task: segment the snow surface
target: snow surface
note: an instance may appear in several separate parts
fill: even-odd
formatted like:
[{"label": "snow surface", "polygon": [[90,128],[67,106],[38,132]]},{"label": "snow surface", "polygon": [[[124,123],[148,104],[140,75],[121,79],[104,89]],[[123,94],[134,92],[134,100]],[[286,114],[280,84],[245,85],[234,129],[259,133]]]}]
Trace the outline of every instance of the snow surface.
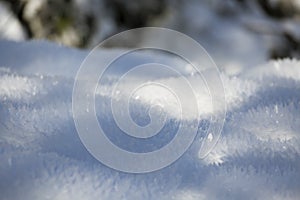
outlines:
[{"label": "snow surface", "polygon": [[[145,199],[196,199],[299,199],[300,177],[300,62],[295,60],[272,61],[262,66],[243,68],[237,75],[231,75],[224,70],[221,74],[224,84],[227,103],[227,116],[222,135],[217,145],[205,159],[200,159],[198,155],[201,143],[199,135],[191,148],[175,164],[153,173],[136,175],[117,172],[101,164],[90,155],[80,141],[74,126],[71,110],[72,89],[76,72],[88,52],[70,49],[50,43],[38,41],[20,43],[0,41],[0,193],[0,200],[21,199]],[[134,113],[141,114],[141,108],[150,104],[152,99],[156,99],[155,95],[163,96],[163,92],[158,94],[154,92],[146,95],[142,93],[136,94],[137,100],[134,105]],[[111,83],[120,74],[117,70],[110,73],[102,90],[97,90],[96,96],[101,99],[112,98],[109,94]],[[174,65],[184,73],[189,74],[189,67],[177,59],[166,55],[159,55],[156,61]],[[203,106],[203,112],[213,112],[207,104],[205,90],[197,93],[198,104]],[[129,58],[128,63],[122,63],[123,67],[132,64],[137,60],[148,61],[147,55],[136,53]],[[117,50],[101,50],[98,55],[108,60]],[[166,111],[176,120],[173,104],[169,103]],[[164,81],[176,84],[176,77],[163,77]],[[200,123],[199,132],[207,127],[205,123]],[[141,77],[132,77],[131,82]],[[101,101],[96,108],[102,108]],[[196,78],[191,75],[190,80]]]}]

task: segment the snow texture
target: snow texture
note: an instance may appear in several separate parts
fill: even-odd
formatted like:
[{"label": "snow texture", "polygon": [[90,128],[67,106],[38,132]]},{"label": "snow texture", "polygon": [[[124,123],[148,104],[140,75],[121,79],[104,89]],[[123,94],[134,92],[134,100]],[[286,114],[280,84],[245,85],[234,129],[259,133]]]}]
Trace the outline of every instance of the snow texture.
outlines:
[{"label": "snow texture", "polygon": [[[300,76],[299,61],[289,59],[270,62],[262,66],[244,69],[237,74],[231,75],[222,70],[221,74],[227,101],[227,116],[221,138],[211,153],[204,159],[199,159],[198,154],[201,142],[198,136],[189,150],[174,164],[156,172],[137,175],[118,172],[103,165],[93,158],[81,143],[75,129],[71,111],[71,98],[75,74],[88,52],[70,49],[45,42],[38,41],[19,43],[0,41],[0,195],[0,200],[88,199],[159,199],[190,200],[211,199],[299,199],[300,191]],[[173,57],[161,55],[156,59],[166,63],[180,65],[180,61]],[[148,98],[153,97],[154,93],[147,95],[140,94],[142,98],[133,111],[139,114],[139,103],[146,106]],[[117,50],[101,50],[98,55],[108,60]],[[126,65],[138,59],[147,61],[147,56],[137,53],[131,57]],[[110,94],[102,90],[97,92],[97,96],[108,99]],[[200,106],[207,107],[200,99],[206,95],[200,92],[198,98]],[[189,73],[188,67],[181,67],[182,73]],[[104,87],[109,90],[110,82],[109,77]],[[176,84],[176,77],[165,79]],[[112,71],[111,79],[118,75],[118,71]],[[198,130],[205,129],[206,124],[201,123]],[[171,103],[168,111],[173,110]]]}]

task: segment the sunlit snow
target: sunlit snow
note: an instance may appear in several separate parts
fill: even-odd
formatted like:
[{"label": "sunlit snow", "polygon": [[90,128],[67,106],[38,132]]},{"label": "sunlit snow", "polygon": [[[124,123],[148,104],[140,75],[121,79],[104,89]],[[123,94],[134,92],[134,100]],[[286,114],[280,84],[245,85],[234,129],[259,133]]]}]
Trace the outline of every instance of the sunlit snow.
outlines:
[{"label": "sunlit snow", "polygon": [[[298,199],[300,195],[300,134],[300,62],[296,60],[287,60],[271,61],[265,65],[244,69],[236,76],[221,70],[227,102],[227,115],[221,138],[211,153],[205,159],[200,159],[198,155],[201,144],[201,129],[205,129],[206,123],[199,124],[199,135],[189,150],[174,164],[154,173],[137,175],[118,172],[103,165],[91,156],[80,141],[75,128],[71,110],[72,92],[75,74],[88,52],[70,49],[45,42],[38,41],[19,43],[3,41],[0,44],[0,175],[0,199],[21,199],[25,200],[60,199],[166,199],[194,200],[207,199]],[[154,92],[149,94],[142,90],[133,95],[133,116],[142,114],[141,109],[160,99],[159,95],[167,99],[162,102],[170,100],[168,105],[159,107],[176,120],[178,116],[176,109],[176,98],[166,95],[162,89],[158,94],[156,88],[150,88]],[[206,88],[198,86],[197,101],[203,113],[218,112],[210,109]],[[96,95],[99,99],[112,98],[110,84],[118,75],[118,71],[113,71],[107,79],[106,85],[102,86],[103,90],[97,90]],[[180,65],[178,59],[162,55],[157,58],[166,63]],[[116,50],[101,50],[98,54],[107,60]],[[162,82],[176,84],[176,77],[163,77]],[[128,61],[133,59],[148,60],[147,56],[136,53]],[[124,90],[131,84],[140,77],[131,77],[123,86]],[[106,105],[97,102],[96,109],[103,109]],[[182,72],[189,74],[188,68],[182,67]],[[190,74],[191,82],[196,77]],[[194,120],[187,116],[185,120]],[[211,134],[207,139],[213,139]]]}]

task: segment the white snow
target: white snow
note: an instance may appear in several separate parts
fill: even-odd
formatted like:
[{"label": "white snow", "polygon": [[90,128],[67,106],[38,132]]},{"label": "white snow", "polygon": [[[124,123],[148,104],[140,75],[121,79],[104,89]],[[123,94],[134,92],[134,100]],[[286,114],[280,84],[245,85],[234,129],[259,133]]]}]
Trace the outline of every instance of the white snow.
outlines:
[{"label": "white snow", "polygon": [[[154,26],[170,28],[183,32],[202,44],[206,49],[214,58],[219,67],[236,74],[243,68],[251,67],[265,62],[270,56],[272,49],[279,49],[284,40],[283,34],[287,33],[299,40],[300,36],[299,24],[299,20],[291,18],[275,20],[266,15],[257,1],[206,0],[168,0],[166,4],[166,9],[162,15],[147,24],[147,26]],[[89,15],[95,17],[95,31],[89,42],[88,47],[93,47],[106,38],[127,28],[119,26],[113,16],[115,15],[105,3],[103,0],[75,0],[79,14]],[[25,40],[27,37],[23,27],[17,21],[16,17],[8,10],[6,6],[0,3],[0,37],[12,40]],[[45,0],[29,0],[23,14],[29,17],[34,15],[41,3],[45,2]],[[68,32],[67,37],[64,37],[65,42],[69,41],[74,33]],[[294,1],[295,6],[299,5],[300,0]],[[2,24],[3,19],[8,23]],[[278,0],[272,2],[277,4]],[[129,1],[134,5],[134,1]]]},{"label": "white snow", "polygon": [[[88,52],[70,49],[45,42],[38,41],[19,43],[0,41],[0,188],[1,199],[22,199],[27,200],[60,199],[169,199],[191,200],[208,199],[298,199],[300,195],[300,73],[300,61],[288,59],[270,62],[262,66],[253,67],[249,69],[243,68],[236,76],[225,70],[221,71],[227,102],[227,117],[221,138],[211,153],[203,161],[198,157],[201,141],[200,133],[190,148],[175,164],[154,173],[136,175],[117,172],[101,164],[90,155],[80,141],[74,126],[71,110],[72,91],[75,74]],[[133,112],[139,116],[143,113],[142,109],[152,104],[162,95],[169,104],[159,107],[176,119],[179,115],[176,109],[176,98],[166,95],[162,89],[158,94],[153,87],[153,93],[147,94],[144,89],[134,94],[133,105]],[[111,97],[111,84],[121,73],[116,69],[109,74],[101,90],[97,90],[96,97],[103,100]],[[176,58],[161,54],[157,60],[174,66],[190,76],[189,81],[195,79],[187,65]],[[197,102],[203,108],[201,112],[206,113],[217,112],[210,108],[206,89],[197,90]],[[122,63],[125,67],[137,59],[147,61],[152,56],[136,53],[129,58],[128,63]],[[100,50],[99,55],[104,59],[109,59],[117,50]],[[122,85],[124,89],[144,77],[132,76]],[[161,75],[161,82],[176,84],[176,77],[167,77]],[[98,102],[95,108],[99,109],[107,106]],[[204,122],[198,129],[206,128]],[[185,120],[192,120],[188,116]],[[213,135],[208,135],[211,140]]]},{"label": "white snow", "polygon": [[0,38],[5,38],[11,40],[20,41],[25,39],[26,37],[26,35],[19,21],[14,17],[13,13],[9,10],[7,5],[3,2],[1,0],[0,5]]}]

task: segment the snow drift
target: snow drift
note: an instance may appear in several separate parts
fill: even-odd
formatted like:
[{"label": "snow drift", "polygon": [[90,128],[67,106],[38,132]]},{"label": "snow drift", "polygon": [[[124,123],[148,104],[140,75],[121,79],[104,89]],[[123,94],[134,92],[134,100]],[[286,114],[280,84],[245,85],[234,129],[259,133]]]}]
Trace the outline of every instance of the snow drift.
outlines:
[{"label": "snow drift", "polygon": [[[244,69],[234,76],[221,71],[227,102],[227,115],[221,138],[211,153],[204,159],[199,159],[200,138],[197,137],[190,149],[177,162],[159,171],[147,174],[135,175],[118,172],[103,165],[91,156],[79,140],[72,117],[71,106],[72,90],[75,76],[80,64],[89,52],[74,50],[44,42],[17,43],[0,41],[0,148],[0,199],[141,199],[283,199],[298,199],[300,195],[300,139],[299,135],[300,125],[300,62],[289,59],[269,62],[265,65]],[[180,61],[169,56],[160,55],[157,59],[167,63],[180,65]],[[101,50],[100,55],[107,60],[116,50]],[[143,54],[132,55],[132,59],[148,60]],[[100,90],[97,95],[110,98],[104,90]],[[149,103],[146,94],[141,105]],[[199,125],[199,130],[205,129],[205,123]],[[181,68],[184,72],[189,73],[188,68]],[[137,104],[135,113],[141,112]],[[176,82],[175,78],[166,80]],[[108,79],[106,89],[110,86]]]}]

